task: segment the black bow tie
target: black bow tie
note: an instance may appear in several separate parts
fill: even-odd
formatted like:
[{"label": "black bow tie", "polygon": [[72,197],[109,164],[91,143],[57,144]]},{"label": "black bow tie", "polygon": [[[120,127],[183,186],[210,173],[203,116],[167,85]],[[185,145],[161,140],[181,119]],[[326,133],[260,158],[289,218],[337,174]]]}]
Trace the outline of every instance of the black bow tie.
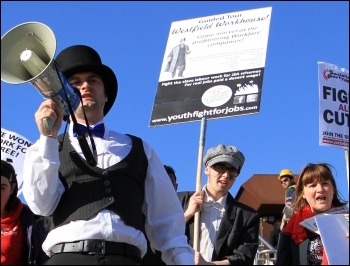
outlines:
[{"label": "black bow tie", "polygon": [[[96,136],[102,138],[103,138],[105,130],[105,127],[103,123],[102,123],[92,128],[90,126],[91,133]],[[87,127],[83,125],[79,124],[77,124],[80,130],[83,134],[88,133]],[[75,129],[75,127],[73,127],[73,136],[76,137],[77,137],[77,133]]]}]

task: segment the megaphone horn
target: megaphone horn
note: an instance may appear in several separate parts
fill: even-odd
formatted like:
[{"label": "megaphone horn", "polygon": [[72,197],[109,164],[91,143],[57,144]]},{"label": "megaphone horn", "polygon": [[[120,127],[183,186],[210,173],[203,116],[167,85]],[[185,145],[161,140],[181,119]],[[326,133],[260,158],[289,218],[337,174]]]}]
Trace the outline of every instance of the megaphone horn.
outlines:
[{"label": "megaphone horn", "polygon": [[[79,105],[79,96],[74,89],[69,83],[62,73],[58,72],[55,64],[54,57],[56,50],[56,39],[54,34],[50,28],[44,24],[37,22],[28,22],[16,26],[8,31],[1,39],[1,79],[5,82],[11,84],[20,84],[28,82],[32,84],[45,99],[53,99],[58,106],[63,110],[65,116],[70,114],[67,103],[69,103],[74,112]],[[50,132],[55,121],[46,118],[43,122],[46,131]]]}]

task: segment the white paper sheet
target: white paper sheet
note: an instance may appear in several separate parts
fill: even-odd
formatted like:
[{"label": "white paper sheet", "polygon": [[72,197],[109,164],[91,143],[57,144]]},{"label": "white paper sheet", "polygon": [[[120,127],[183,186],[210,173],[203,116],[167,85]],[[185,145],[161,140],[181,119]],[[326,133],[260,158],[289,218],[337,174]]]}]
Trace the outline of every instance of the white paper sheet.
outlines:
[{"label": "white paper sheet", "polygon": [[345,237],[349,235],[349,224],[344,215],[345,214],[335,214],[333,215],[316,215],[315,218],[317,225],[322,241],[325,250],[329,261],[329,265],[349,265],[349,238]]}]

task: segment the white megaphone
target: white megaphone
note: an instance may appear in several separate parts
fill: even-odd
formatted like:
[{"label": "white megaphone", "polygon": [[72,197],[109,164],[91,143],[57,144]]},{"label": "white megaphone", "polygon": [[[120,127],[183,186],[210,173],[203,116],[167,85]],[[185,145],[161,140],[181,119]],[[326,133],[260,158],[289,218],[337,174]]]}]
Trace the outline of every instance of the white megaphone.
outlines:
[{"label": "white megaphone", "polygon": [[[80,96],[67,80],[64,75],[57,70],[54,59],[56,48],[56,39],[54,34],[50,28],[44,24],[37,22],[28,22],[16,26],[7,32],[1,39],[1,80],[10,84],[20,84],[30,82],[39,92],[45,99],[53,99],[58,106],[64,111],[64,116],[70,115],[68,102],[74,112],[79,105]],[[43,121],[46,131],[50,132],[54,122],[48,118]]]}]

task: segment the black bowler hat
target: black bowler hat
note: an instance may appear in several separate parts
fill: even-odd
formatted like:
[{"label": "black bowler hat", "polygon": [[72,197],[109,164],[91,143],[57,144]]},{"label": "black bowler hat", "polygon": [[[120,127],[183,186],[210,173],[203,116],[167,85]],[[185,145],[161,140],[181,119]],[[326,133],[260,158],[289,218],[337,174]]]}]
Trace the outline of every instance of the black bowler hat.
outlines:
[{"label": "black bowler hat", "polygon": [[115,101],[117,94],[118,90],[118,86],[117,79],[113,71],[107,66],[103,64],[99,55],[94,49],[88,46],[84,45],[75,45],[67,48],[60,52],[55,60],[59,71],[64,74],[67,79],[73,75],[77,73],[84,72],[93,72],[101,76],[108,99],[104,107],[104,116],[108,113]]}]

